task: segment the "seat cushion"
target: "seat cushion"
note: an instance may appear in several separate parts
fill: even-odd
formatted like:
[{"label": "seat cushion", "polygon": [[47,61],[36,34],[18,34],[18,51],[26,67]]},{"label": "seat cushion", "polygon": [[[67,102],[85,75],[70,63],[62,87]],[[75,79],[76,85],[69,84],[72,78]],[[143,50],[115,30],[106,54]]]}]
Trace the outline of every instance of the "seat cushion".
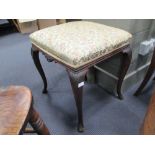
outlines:
[{"label": "seat cushion", "polygon": [[95,59],[99,58],[112,52],[116,49],[129,43],[129,39],[133,36],[131,34],[123,30],[118,29],[113,27],[110,27],[105,25],[92,22],[82,21],[77,21],[75,22],[71,22],[55,26],[40,30],[31,34],[30,37],[32,43],[41,49],[48,54],[68,65],[75,68],[79,67]]},{"label": "seat cushion", "polygon": [[21,86],[11,86],[9,87],[4,89],[0,89],[0,135],[3,134],[7,135],[14,134],[19,134],[26,120],[31,106],[31,102],[32,98],[31,92],[28,88]]}]

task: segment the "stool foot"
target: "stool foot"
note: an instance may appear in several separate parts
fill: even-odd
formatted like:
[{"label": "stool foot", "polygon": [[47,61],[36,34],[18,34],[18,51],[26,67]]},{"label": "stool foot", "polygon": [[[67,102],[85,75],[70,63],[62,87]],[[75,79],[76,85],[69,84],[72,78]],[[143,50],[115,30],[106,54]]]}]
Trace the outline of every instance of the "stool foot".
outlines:
[{"label": "stool foot", "polygon": [[118,82],[117,87],[117,91],[118,97],[119,99],[123,99],[123,96],[121,90],[123,82],[124,79],[130,65],[132,57],[132,51],[130,47],[129,46],[123,50],[122,53],[123,55],[122,62],[120,70]]},{"label": "stool foot", "polygon": [[122,100],[124,99],[122,93],[119,93],[118,96],[119,99]]},{"label": "stool foot", "polygon": [[86,74],[88,70],[78,71],[80,72],[75,72],[68,70],[67,69],[70,80],[74,96],[76,103],[77,110],[78,116],[78,130],[79,132],[83,132],[84,131],[83,118],[82,105],[83,91],[83,87]]},{"label": "stool foot", "polygon": [[35,65],[42,79],[44,84],[44,88],[42,92],[42,93],[46,94],[47,92],[47,80],[44,72],[39,59],[39,51],[37,50],[33,50],[35,49],[31,48],[31,54]]},{"label": "stool foot", "polygon": [[84,126],[82,124],[78,124],[78,129],[77,127],[78,132],[84,132]]},{"label": "stool foot", "polygon": [[45,89],[41,92],[44,94],[47,94],[48,93],[47,89]]}]

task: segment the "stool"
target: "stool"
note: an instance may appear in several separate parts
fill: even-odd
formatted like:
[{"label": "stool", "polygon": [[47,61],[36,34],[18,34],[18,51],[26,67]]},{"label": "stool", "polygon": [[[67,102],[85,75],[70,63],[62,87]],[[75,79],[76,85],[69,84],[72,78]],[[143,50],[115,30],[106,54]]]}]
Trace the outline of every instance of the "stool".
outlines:
[{"label": "stool", "polygon": [[34,131],[30,130],[25,130],[27,124],[30,123],[30,124],[37,134],[45,134],[45,135],[49,134],[49,132],[46,126],[43,122],[39,115],[33,107],[32,102],[33,102],[32,99],[31,91],[27,88],[23,86],[11,86],[9,87],[4,89],[0,89],[0,134],[8,135],[12,135],[27,133],[33,133]]},{"label": "stool", "polygon": [[[144,79],[137,90],[134,95],[137,96],[140,94],[150,79],[154,72],[155,68],[155,49],[154,47],[154,51],[150,65],[144,78]],[[155,78],[154,79],[155,81]]]},{"label": "stool", "polygon": [[65,67],[69,76],[76,103],[78,115],[78,131],[84,131],[82,108],[82,95],[85,77],[87,73],[89,68],[100,62],[109,58],[121,52],[123,56],[122,64],[120,70],[119,78],[117,88],[118,97],[121,99],[123,98],[121,90],[122,83],[130,64],[132,52],[129,43],[129,41],[132,36],[126,31],[104,25],[92,22],[80,21],[74,21],[76,22],[71,22],[51,27],[32,33],[30,37],[32,44],[32,48],[31,52],[34,63],[40,74],[44,82],[44,86],[43,93],[47,93],[47,81],[39,59],[39,52],[42,52],[44,54],[48,61],[55,61],[59,63]]}]

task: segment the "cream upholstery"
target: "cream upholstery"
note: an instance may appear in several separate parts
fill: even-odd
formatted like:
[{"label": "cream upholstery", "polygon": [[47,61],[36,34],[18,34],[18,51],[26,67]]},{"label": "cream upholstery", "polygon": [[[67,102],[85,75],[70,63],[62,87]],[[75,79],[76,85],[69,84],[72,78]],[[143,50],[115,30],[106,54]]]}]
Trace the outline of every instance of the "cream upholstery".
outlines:
[{"label": "cream upholstery", "polygon": [[77,22],[72,22],[59,25],[51,27],[35,32],[29,36],[33,44],[40,48],[45,52],[59,60],[75,68],[76,68],[104,55],[108,54],[117,48],[121,47],[125,44],[129,43],[129,39],[133,36],[127,32],[123,30],[92,22],[80,21],[75,21]]}]

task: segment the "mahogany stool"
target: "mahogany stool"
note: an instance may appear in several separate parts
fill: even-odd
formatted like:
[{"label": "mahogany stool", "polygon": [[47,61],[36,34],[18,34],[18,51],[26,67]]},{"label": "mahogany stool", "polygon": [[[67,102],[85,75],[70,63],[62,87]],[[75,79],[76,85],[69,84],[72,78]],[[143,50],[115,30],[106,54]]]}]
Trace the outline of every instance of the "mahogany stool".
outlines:
[{"label": "mahogany stool", "polygon": [[[4,89],[0,89],[0,134],[7,135],[14,135],[26,133],[34,133],[34,131],[37,133],[38,134],[42,134],[46,135],[50,134],[46,126],[42,120],[39,115],[33,107],[33,101],[31,92],[27,87],[21,86],[11,86],[9,87]],[[35,131],[30,130],[25,130],[28,123],[32,126],[34,130]]]},{"label": "mahogany stool", "polygon": [[83,117],[82,108],[82,95],[85,77],[89,68],[100,62],[105,60],[119,53],[122,53],[123,59],[118,80],[117,89],[118,96],[121,100],[123,98],[121,90],[122,83],[128,69],[131,61],[131,57],[132,53],[129,42],[132,37],[132,35],[126,31],[104,25],[92,22],[80,21],[74,21],[76,22],[71,22],[54,26],[40,30],[31,34],[30,37],[32,44],[32,48],[31,52],[34,63],[40,74],[42,78],[44,85],[43,93],[47,93],[47,81],[39,59],[39,52],[42,52],[44,54],[48,61],[55,61],[59,63],[65,67],[69,76],[76,103],[78,116],[78,131],[80,132],[84,131]]},{"label": "mahogany stool", "polygon": [[137,90],[134,95],[137,96],[140,94],[150,79],[154,72],[155,68],[155,49],[154,47],[154,51],[150,65],[144,78],[144,79]]},{"label": "mahogany stool", "polygon": [[140,130],[140,133],[146,135],[154,135],[155,133],[155,90],[151,98],[146,114],[144,119],[143,124]]}]

